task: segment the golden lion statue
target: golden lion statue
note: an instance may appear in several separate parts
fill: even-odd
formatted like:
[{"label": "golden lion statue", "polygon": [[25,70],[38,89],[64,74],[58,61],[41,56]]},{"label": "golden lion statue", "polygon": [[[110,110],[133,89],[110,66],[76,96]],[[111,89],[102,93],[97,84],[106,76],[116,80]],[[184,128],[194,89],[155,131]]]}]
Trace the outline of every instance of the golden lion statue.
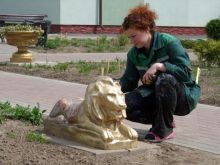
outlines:
[{"label": "golden lion statue", "polygon": [[[93,83],[89,84],[86,90],[85,97],[81,103],[77,105],[69,103],[67,100],[63,99],[59,100],[55,105],[49,115],[49,118],[45,122],[45,130],[49,133],[61,137],[69,139],[78,141],[84,143],[93,147],[104,149],[114,149],[133,148],[137,147],[137,132],[133,129],[123,124],[122,120],[126,118],[126,110],[125,97],[118,82],[114,82],[110,77],[105,76],[101,76]],[[58,115],[63,115],[67,122],[61,122],[55,119]]]}]

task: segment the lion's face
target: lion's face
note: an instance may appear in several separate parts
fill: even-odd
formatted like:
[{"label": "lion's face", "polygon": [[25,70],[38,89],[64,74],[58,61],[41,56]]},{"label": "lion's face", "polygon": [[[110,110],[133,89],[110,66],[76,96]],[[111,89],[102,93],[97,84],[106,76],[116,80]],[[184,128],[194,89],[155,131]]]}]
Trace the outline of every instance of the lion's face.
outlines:
[{"label": "lion's face", "polygon": [[90,110],[89,110],[92,115],[95,115],[95,117],[101,120],[107,121],[118,120],[116,121],[126,118],[126,110],[125,112],[126,107],[125,100],[125,96],[123,92],[122,93],[121,88],[118,82],[115,82],[109,77],[104,76],[99,78],[96,82],[88,86],[85,98],[86,101],[87,99],[87,104],[92,104],[89,106]]},{"label": "lion's face", "polygon": [[[105,85],[103,90],[102,91],[100,99],[100,103],[104,111],[103,113],[106,113],[106,116],[110,119],[118,119],[125,118],[126,116],[125,110],[126,108],[125,100],[125,96],[121,89],[120,85],[116,82],[115,81],[113,85]],[[107,110],[104,110],[105,109]]]}]

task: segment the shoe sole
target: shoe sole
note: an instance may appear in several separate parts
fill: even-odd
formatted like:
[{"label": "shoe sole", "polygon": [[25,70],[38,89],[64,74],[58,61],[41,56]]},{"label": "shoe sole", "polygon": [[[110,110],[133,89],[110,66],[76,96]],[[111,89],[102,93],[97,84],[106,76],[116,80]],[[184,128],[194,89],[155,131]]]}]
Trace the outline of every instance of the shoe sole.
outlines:
[{"label": "shoe sole", "polygon": [[177,133],[173,132],[172,133],[165,137],[161,139],[151,140],[145,139],[143,140],[151,143],[160,143],[166,140],[167,140],[175,138],[176,134]]}]

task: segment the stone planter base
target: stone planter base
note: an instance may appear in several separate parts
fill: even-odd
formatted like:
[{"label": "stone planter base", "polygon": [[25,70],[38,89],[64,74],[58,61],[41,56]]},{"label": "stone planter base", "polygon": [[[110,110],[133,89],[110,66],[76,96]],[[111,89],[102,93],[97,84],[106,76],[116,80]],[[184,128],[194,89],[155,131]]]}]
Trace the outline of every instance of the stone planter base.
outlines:
[{"label": "stone planter base", "polygon": [[26,62],[29,63],[33,61],[33,58],[31,53],[29,52],[22,52],[24,53],[19,52],[15,52],[10,59],[10,62],[18,63],[22,62]]}]

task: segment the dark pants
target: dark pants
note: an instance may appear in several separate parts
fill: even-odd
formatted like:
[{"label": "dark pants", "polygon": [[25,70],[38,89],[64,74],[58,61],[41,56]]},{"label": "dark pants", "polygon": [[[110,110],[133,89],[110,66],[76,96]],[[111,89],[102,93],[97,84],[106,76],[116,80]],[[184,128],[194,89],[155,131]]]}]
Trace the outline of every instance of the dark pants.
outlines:
[{"label": "dark pants", "polygon": [[127,119],[136,122],[147,124],[152,124],[152,131],[160,137],[164,137],[171,133],[173,129],[172,123],[173,121],[173,115],[177,115],[182,116],[186,115],[190,112],[186,98],[183,83],[177,81],[175,77],[169,74],[161,73],[157,78],[154,84],[155,91],[148,96],[144,97],[136,90],[125,94],[125,99],[127,106]]}]

